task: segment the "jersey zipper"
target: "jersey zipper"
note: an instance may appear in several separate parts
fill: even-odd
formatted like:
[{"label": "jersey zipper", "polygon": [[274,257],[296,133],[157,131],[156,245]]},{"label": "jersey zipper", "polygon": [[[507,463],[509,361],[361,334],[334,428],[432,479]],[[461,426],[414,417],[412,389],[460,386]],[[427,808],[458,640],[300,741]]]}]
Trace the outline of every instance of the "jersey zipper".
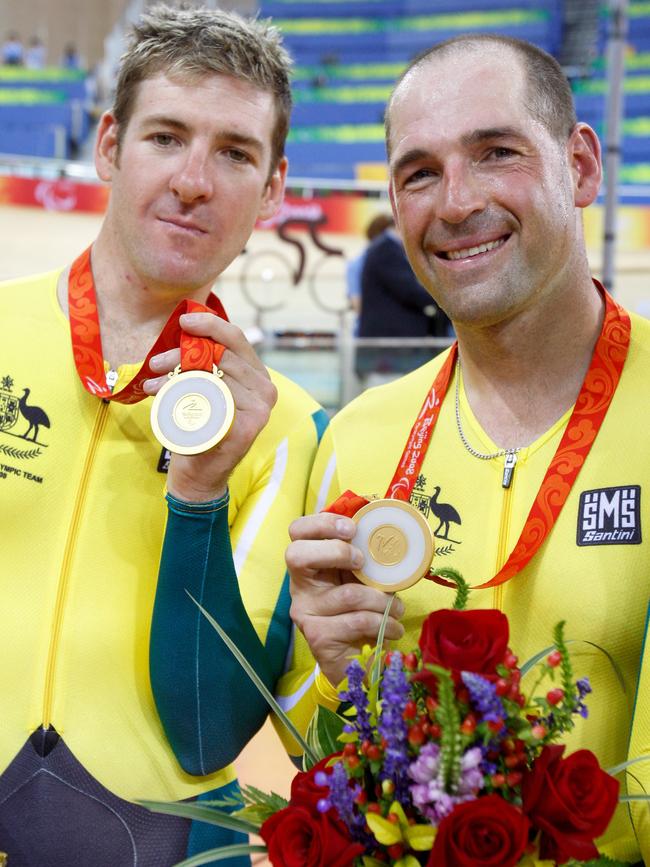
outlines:
[{"label": "jersey zipper", "polygon": [[[502,485],[503,493],[495,569],[494,575],[498,573],[505,563],[509,554],[508,545],[510,534],[510,529],[512,505],[512,494],[515,483],[515,479],[516,473],[512,473],[509,478],[507,487]],[[493,593],[493,607],[502,611],[504,585],[502,584],[494,588]],[[507,468],[507,462],[504,471],[504,475]]]},{"label": "jersey zipper", "polygon": [[75,551],[79,525],[82,520],[90,476],[94,463],[98,446],[101,440],[107,423],[110,403],[102,400],[98,402],[98,408],[91,435],[72,513],[65,545],[60,572],[45,673],[43,700],[42,727],[47,730],[51,725],[54,685],[63,618],[69,582],[70,571]]}]

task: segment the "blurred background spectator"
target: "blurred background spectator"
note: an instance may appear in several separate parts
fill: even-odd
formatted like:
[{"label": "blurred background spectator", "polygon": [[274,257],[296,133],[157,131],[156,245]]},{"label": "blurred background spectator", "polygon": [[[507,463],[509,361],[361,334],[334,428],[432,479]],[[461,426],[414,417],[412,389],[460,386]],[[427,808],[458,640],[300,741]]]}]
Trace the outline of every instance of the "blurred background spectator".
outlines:
[{"label": "blurred background spectator", "polygon": [[61,60],[61,64],[62,68],[70,70],[77,70],[82,68],[81,58],[77,49],[74,43],[70,42],[65,45]]},{"label": "blurred background spectator", "polygon": [[35,35],[30,38],[28,46],[25,52],[24,59],[25,67],[31,69],[44,69],[46,62],[46,48],[39,36]]},{"label": "blurred background spectator", "polygon": [[22,40],[17,32],[12,31],[7,34],[6,39],[2,47],[2,63],[5,65],[20,66],[23,64],[24,54]]},{"label": "blurred background spectator", "polygon": [[[447,337],[450,325],[448,318],[418,281],[409,264],[400,235],[391,217],[389,226],[374,239],[366,250],[361,271],[361,304],[358,333],[360,338],[412,338]],[[426,346],[391,345],[382,347],[361,346],[357,349],[356,370],[366,385],[372,385],[386,378],[407,372],[431,359],[440,350]]]},{"label": "blurred background spectator", "polygon": [[[366,247],[360,254],[349,259],[346,266],[346,290],[349,301],[350,307],[356,315],[353,333],[358,334],[359,324],[358,319],[361,309],[361,276],[367,249]],[[386,229],[394,224],[393,218],[390,213],[379,213],[370,220],[365,229],[365,237],[370,243]]]}]

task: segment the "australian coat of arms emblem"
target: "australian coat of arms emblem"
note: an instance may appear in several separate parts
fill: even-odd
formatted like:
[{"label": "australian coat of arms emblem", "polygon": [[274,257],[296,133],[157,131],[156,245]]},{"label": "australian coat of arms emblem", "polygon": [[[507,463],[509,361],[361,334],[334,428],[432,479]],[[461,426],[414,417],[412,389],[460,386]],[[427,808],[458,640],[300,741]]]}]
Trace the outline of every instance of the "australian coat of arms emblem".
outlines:
[{"label": "australian coat of arms emblem", "polygon": [[[22,388],[22,396],[14,392],[14,380],[9,376],[2,376],[0,380],[0,432],[7,433],[14,437],[42,446],[48,445],[40,439],[41,429],[51,427],[51,423],[47,414],[41,407],[30,400],[30,388]],[[35,456],[20,453],[13,456]],[[7,453],[7,447],[1,450]]]}]

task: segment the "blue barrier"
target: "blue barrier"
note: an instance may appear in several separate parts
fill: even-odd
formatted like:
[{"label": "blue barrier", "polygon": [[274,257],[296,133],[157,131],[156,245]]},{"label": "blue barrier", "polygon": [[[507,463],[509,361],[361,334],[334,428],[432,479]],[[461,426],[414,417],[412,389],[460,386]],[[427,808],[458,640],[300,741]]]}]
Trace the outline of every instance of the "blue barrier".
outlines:
[{"label": "blue barrier", "polygon": [[39,103],[28,105],[0,104],[0,129],[6,125],[48,125],[63,126],[69,139],[78,144],[83,142],[88,135],[90,122],[88,115],[80,101],[70,101],[65,103],[53,104],[43,104]]},{"label": "blue barrier", "polygon": [[56,125],[47,124],[6,124],[0,121],[0,153],[14,155],[66,159],[70,158],[70,146],[68,137],[62,127],[57,130]]}]

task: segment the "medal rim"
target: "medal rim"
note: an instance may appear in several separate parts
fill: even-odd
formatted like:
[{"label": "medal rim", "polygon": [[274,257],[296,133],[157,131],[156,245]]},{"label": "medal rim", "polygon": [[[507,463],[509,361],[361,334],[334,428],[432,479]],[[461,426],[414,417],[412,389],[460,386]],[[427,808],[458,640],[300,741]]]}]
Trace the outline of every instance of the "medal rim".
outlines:
[{"label": "medal rim", "polygon": [[[165,448],[174,453],[184,455],[200,454],[214,447],[226,437],[233,423],[235,412],[235,406],[232,392],[217,373],[201,370],[192,370],[174,373],[155,395],[151,410],[150,420],[152,429],[156,438]],[[208,380],[218,387],[224,398],[226,405],[226,412],[224,420],[221,426],[209,439],[197,444],[189,446],[178,445],[168,438],[161,429],[158,420],[158,415],[160,404],[164,396],[178,381],[181,376]]]},{"label": "medal rim", "polygon": [[[423,532],[425,544],[424,555],[419,567],[401,581],[390,585],[378,582],[366,575],[362,569],[351,570],[357,579],[366,585],[385,592],[397,592],[411,587],[423,578],[431,565],[435,552],[434,538],[432,529],[420,511],[411,504],[405,501],[391,498],[383,498],[371,501],[362,507],[352,516],[352,520],[358,524],[362,517],[372,511],[382,507],[396,507],[410,513],[416,520]],[[367,556],[372,556],[369,551]]]}]

